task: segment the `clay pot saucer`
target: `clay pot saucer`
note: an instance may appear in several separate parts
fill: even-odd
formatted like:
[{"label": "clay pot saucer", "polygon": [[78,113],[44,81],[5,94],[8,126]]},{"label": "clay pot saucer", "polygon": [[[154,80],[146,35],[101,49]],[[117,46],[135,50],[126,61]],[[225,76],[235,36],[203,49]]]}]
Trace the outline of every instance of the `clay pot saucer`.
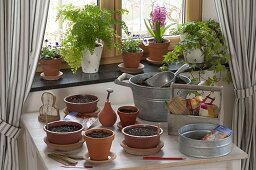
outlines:
[{"label": "clay pot saucer", "polygon": [[[123,127],[121,124],[121,122],[118,122],[117,125],[118,129],[121,131]],[[140,124],[140,122],[136,120],[135,124]]]},{"label": "clay pot saucer", "polygon": [[81,148],[83,146],[84,142],[85,141],[81,140],[76,143],[64,145],[55,144],[48,141],[47,137],[44,137],[44,141],[47,145],[47,147],[54,150],[63,151],[70,151]]},{"label": "clay pot saucer", "polygon": [[64,72],[59,71],[59,74],[56,76],[46,76],[43,71],[41,74],[39,75],[45,80],[58,80],[62,77],[63,73]]},{"label": "clay pot saucer", "polygon": [[109,155],[107,160],[98,161],[94,160],[91,160],[89,156],[89,153],[86,153],[84,157],[85,160],[91,163],[105,163],[113,161],[115,158],[116,160],[117,155],[113,152],[110,152],[110,155]]},{"label": "clay pot saucer", "polygon": [[125,141],[123,140],[120,144],[126,152],[133,155],[142,156],[151,155],[156,153],[159,152],[164,145],[164,142],[162,141],[160,141],[158,145],[156,147],[147,149],[142,149],[132,148],[126,145]]},{"label": "clay pot saucer", "polygon": [[[93,112],[89,113],[78,113],[77,116],[82,118],[83,117],[98,117],[98,113],[100,112],[100,108],[96,107],[98,108]],[[67,109],[66,106],[63,110],[64,114],[66,115],[70,113]]]},{"label": "clay pot saucer", "polygon": [[134,68],[127,68],[123,65],[125,64],[123,63],[119,64],[118,66],[120,70],[121,71],[127,73],[132,73],[130,74],[137,73],[141,73],[143,71],[144,65],[140,63],[139,66],[140,67]]},{"label": "clay pot saucer", "polygon": [[148,58],[146,58],[147,61],[152,64],[157,65],[162,65],[163,63],[163,61],[155,61]]}]

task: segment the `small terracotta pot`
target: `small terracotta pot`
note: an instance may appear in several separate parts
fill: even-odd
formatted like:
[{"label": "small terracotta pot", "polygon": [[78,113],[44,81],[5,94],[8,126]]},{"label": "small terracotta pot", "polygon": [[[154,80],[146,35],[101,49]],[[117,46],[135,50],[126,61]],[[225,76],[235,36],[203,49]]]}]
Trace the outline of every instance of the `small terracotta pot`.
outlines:
[{"label": "small terracotta pot", "polygon": [[69,121],[65,121],[61,120],[59,121],[55,121],[47,124],[49,129],[55,127],[56,127],[64,125],[70,125],[79,127],[80,129],[76,131],[70,132],[55,132],[48,130],[46,124],[44,127],[44,131],[46,132],[48,141],[51,143],[56,144],[62,145],[73,144],[79,142],[82,138],[82,134],[81,134],[83,129],[83,125],[77,122]]},{"label": "small terracotta pot", "polygon": [[170,44],[170,40],[164,40],[164,42],[162,43],[158,43],[150,41],[149,42],[148,48],[149,52],[149,58],[150,60],[159,62],[163,61],[164,58],[162,57],[168,52],[168,48]]},{"label": "small terracotta pot", "polygon": [[122,133],[124,134],[124,137],[126,145],[132,148],[143,149],[147,149],[156,147],[159,144],[160,140],[160,136],[163,132],[163,131],[160,127],[159,135],[145,136],[137,136],[128,134],[127,131],[129,129],[140,127],[147,128],[152,128],[156,130],[157,130],[158,127],[153,125],[143,124],[134,124],[136,125],[131,125],[127,126],[122,129]]},{"label": "small terracotta pot", "polygon": [[117,112],[120,118],[120,120],[122,127],[125,127],[126,126],[135,124],[136,120],[137,117],[139,113],[139,109],[135,106],[123,106],[118,108]]},{"label": "small terracotta pot", "polygon": [[128,52],[127,53],[123,53],[122,56],[124,64],[124,67],[127,68],[138,68],[141,60],[141,58],[143,55],[143,50],[139,51],[141,52],[132,53]]},{"label": "small terracotta pot", "polygon": [[[99,98],[97,96],[88,94],[81,94],[77,95],[71,95],[64,98],[64,103],[65,101],[68,112],[72,112],[85,113],[91,113],[97,110],[97,103],[99,100]],[[93,101],[85,103],[75,103],[71,101],[73,97],[74,98],[78,96],[87,96],[93,99]]]},{"label": "small terracotta pot", "polygon": [[[84,139],[86,143],[88,150],[90,159],[92,160],[99,161],[108,160],[108,156],[110,155],[110,149],[115,136],[115,135],[113,131],[105,128],[99,128],[95,129],[92,129],[85,131],[84,135]],[[101,131],[106,132],[111,134],[112,135],[104,138],[94,138],[87,136],[89,134],[93,132],[98,132]]]},{"label": "small terracotta pot", "polygon": [[61,60],[60,58],[56,58],[54,59],[41,59],[40,62],[41,67],[43,72],[45,76],[58,76],[60,71],[61,64]]}]

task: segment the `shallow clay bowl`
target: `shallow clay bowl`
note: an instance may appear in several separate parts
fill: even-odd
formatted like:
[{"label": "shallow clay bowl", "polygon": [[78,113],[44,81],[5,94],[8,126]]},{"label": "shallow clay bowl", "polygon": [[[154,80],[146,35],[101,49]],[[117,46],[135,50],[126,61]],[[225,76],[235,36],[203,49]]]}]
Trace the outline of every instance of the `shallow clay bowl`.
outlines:
[{"label": "shallow clay bowl", "polygon": [[[60,120],[59,121],[55,121],[50,123],[48,123],[48,129],[47,129],[45,124],[44,129],[45,133],[46,131],[48,141],[51,143],[56,144],[62,145],[73,144],[78,142],[82,139],[82,135],[83,125],[77,122],[70,121],[66,121]],[[51,131],[50,129],[54,127],[63,126],[65,125],[72,126],[76,126],[77,128],[77,130],[70,132],[59,132]]]},{"label": "shallow clay bowl", "polygon": [[[80,94],[76,95],[71,95],[64,98],[64,103],[65,101],[68,112],[72,112],[85,113],[91,113],[97,110],[97,103],[99,100],[99,98],[97,96],[88,94]],[[74,98],[78,98],[82,96],[82,97],[86,97],[90,99],[91,100],[83,103],[73,102]]]},{"label": "shallow clay bowl", "polygon": [[157,132],[158,127],[154,125],[144,124],[133,124],[135,125],[131,125],[124,127],[122,130],[123,135],[124,133],[124,138],[126,145],[132,148],[143,149],[147,149],[156,147],[159,144],[160,140],[160,136],[163,132],[163,131],[160,127],[159,135],[155,134],[150,136],[144,136],[134,135],[128,134],[128,130],[140,127],[138,128],[147,128],[152,129],[153,127],[153,131]]}]

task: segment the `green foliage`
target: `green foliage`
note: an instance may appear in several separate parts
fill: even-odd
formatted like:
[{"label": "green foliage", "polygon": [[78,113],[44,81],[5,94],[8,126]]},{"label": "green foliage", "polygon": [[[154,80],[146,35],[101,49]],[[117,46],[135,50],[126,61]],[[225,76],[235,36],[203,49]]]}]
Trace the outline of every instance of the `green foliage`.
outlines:
[{"label": "green foliage", "polygon": [[140,52],[142,50],[139,46],[141,42],[142,41],[138,39],[134,39],[130,32],[128,32],[128,28],[127,27],[123,27],[123,29],[125,33],[127,36],[127,38],[122,41],[121,49],[123,53],[129,52],[132,53]]},{"label": "green foliage", "polygon": [[60,52],[59,48],[55,47],[47,46],[48,47],[43,47],[41,48],[40,57],[42,59],[49,59],[60,58]]},{"label": "green foliage", "polygon": [[[202,68],[208,68],[216,73],[220,73],[220,72],[225,70],[227,68],[223,64],[227,63],[229,59],[229,55],[227,47],[225,43],[225,40],[220,28],[219,23],[213,20],[206,21],[194,22],[189,22],[178,26],[177,32],[178,32],[184,35],[184,39],[179,43],[175,47],[173,51],[167,53],[164,57],[164,62],[167,64],[171,64],[177,62],[179,58],[186,54],[195,49],[200,49],[204,56],[204,60],[203,67],[201,63],[200,66]],[[218,79],[212,78],[207,81],[210,84]]]},{"label": "green foliage", "polygon": [[113,28],[113,25],[118,24],[123,24],[122,20],[117,20],[113,19],[113,15],[116,14],[124,13],[124,10],[116,11],[112,11],[104,9],[100,9],[100,7],[93,5],[86,5],[81,8],[76,7],[72,5],[64,5],[59,9],[58,18],[61,17],[65,20],[69,21],[69,27],[62,42],[61,54],[66,62],[68,63],[74,73],[80,67],[81,63],[81,59],[85,49],[88,49],[92,54],[95,48],[95,47],[99,42],[103,41],[105,46],[110,49],[112,46],[113,37],[116,35]]}]

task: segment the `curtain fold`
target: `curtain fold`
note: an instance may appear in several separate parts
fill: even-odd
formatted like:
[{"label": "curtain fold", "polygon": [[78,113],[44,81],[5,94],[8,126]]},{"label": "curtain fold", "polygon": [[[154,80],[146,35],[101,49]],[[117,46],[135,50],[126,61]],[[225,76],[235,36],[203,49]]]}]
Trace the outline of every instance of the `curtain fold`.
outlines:
[{"label": "curtain fold", "polygon": [[17,140],[20,130],[20,118],[22,111],[22,107],[30,90],[34,76],[36,67],[38,60],[43,39],[49,7],[49,0],[0,0],[0,81],[1,79],[0,88],[0,167],[1,170],[14,170],[19,169],[18,154]]},{"label": "curtain fold", "polygon": [[248,170],[252,170],[256,169],[256,109],[255,105],[256,101],[256,30],[256,0],[215,0],[215,3],[222,31],[227,41],[231,56],[230,67],[236,95],[233,112],[232,125],[234,136],[234,142],[249,155],[249,158],[242,162],[242,169]]}]

